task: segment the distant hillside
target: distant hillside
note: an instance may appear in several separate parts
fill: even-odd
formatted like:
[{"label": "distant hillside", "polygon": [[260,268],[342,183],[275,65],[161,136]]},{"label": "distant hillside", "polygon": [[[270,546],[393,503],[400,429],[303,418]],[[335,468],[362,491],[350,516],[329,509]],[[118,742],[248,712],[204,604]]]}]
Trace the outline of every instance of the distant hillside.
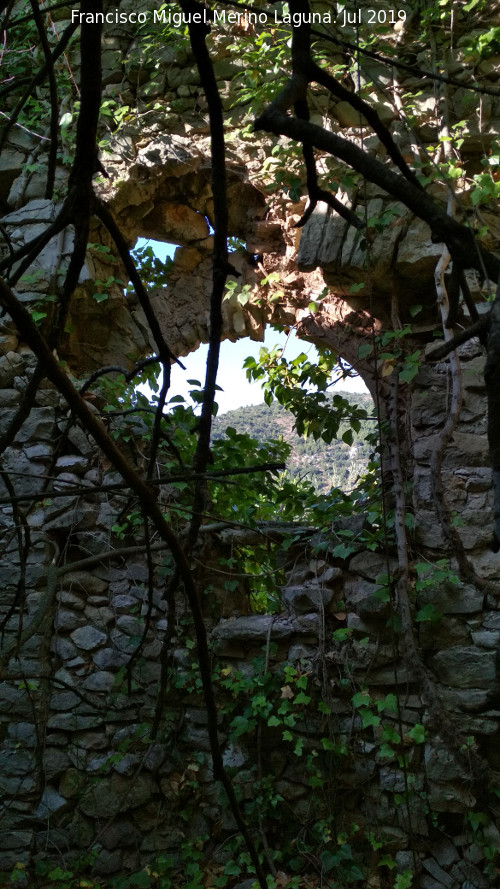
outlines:
[{"label": "distant hillside", "polygon": [[[291,446],[291,451],[288,468],[292,476],[309,479],[321,493],[326,493],[333,485],[347,491],[352,488],[358,475],[364,471],[373,447],[367,444],[364,439],[367,434],[373,431],[374,424],[373,420],[362,421],[359,433],[354,433],[354,441],[351,447],[339,439],[328,445],[312,438],[304,439],[293,430],[294,417],[275,401],[269,407],[265,404],[243,407],[226,413],[214,420],[214,439],[224,438],[226,427],[233,427],[237,433],[250,435],[261,443],[282,438]],[[338,392],[351,403],[355,403],[366,410],[369,416],[373,416],[373,402],[369,394]],[[340,429],[340,435],[348,428],[347,424]]]}]

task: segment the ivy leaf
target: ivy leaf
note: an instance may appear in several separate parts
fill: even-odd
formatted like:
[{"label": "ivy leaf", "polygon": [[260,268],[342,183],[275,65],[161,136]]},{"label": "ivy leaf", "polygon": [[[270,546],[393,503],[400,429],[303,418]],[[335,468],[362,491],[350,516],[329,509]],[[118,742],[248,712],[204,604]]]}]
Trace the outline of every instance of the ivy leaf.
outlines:
[{"label": "ivy leaf", "polygon": [[235,716],[231,723],[230,727],[234,737],[239,737],[244,734],[251,732],[255,728],[257,723],[255,719],[242,716]]},{"label": "ivy leaf", "polygon": [[360,709],[359,714],[361,718],[363,728],[366,728],[370,726],[379,726],[381,721],[381,717],[372,713],[370,710],[364,709]]},{"label": "ivy leaf", "polygon": [[150,889],[152,884],[152,880],[149,874],[144,870],[139,872],[131,875],[128,879],[129,885],[134,887],[138,887],[138,889]]},{"label": "ivy leaf", "polygon": [[371,699],[369,694],[366,690],[355,694],[351,699],[353,706],[357,708],[360,707],[365,707],[371,705]]},{"label": "ivy leaf", "polygon": [[358,356],[360,359],[368,357],[372,352],[372,343],[366,343],[360,345],[358,349]]},{"label": "ivy leaf", "polygon": [[318,703],[318,711],[325,714],[326,715],[331,715],[331,708],[322,701]]},{"label": "ivy leaf", "polygon": [[408,733],[409,737],[417,744],[424,743],[426,738],[426,732],[425,727],[421,724],[416,724]]},{"label": "ivy leaf", "polygon": [[436,622],[440,620],[443,615],[436,609],[432,603],[428,603],[419,609],[414,619],[418,622]]}]

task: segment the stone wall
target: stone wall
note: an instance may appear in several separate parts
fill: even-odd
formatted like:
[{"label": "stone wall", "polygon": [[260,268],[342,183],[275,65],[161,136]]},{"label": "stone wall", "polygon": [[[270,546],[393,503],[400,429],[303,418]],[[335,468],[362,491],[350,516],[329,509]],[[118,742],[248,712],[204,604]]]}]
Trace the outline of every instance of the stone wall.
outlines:
[{"label": "stone wall", "polygon": [[[217,583],[207,599],[207,620],[217,660],[214,664],[224,758],[246,805],[256,796],[256,751],[280,798],[275,814],[296,831],[326,813],[334,798],[339,833],[357,822],[365,834],[374,833],[401,869],[419,867],[421,887],[486,886],[484,851],[467,824],[466,813],[484,805],[484,789],[475,780],[459,747],[470,743],[496,776],[499,725],[497,655],[500,632],[495,557],[490,553],[491,489],[484,434],[484,400],[480,347],[471,345],[462,354],[463,413],[443,462],[446,505],[464,520],[456,529],[476,573],[465,581],[456,546],[447,545],[431,493],[431,463],[447,414],[449,371],[446,363],[424,367],[415,381],[410,406],[414,453],[415,556],[430,566],[415,584],[414,612],[432,603],[438,617],[416,624],[420,648],[443,710],[440,726],[391,629],[391,603],[380,596],[381,575],[398,566],[393,552],[368,551],[355,542],[346,559],[334,555],[342,523],[333,518],[332,532],[325,540],[312,528],[297,529],[296,543],[280,557],[286,576],[280,614],[250,614],[244,589],[227,594]],[[205,711],[197,687],[184,599],[177,594],[172,646],[174,671],[158,735],[151,739],[169,611],[164,593],[169,570],[165,555],[154,547],[156,566],[152,605],[148,606],[147,569],[141,541],[113,534],[128,501],[117,485],[108,492],[92,493],[95,484],[112,485],[120,480],[98,462],[93,447],[49,385],[38,392],[36,405],[3,461],[18,497],[38,498],[32,508],[21,498],[14,514],[3,484],[1,513],[5,544],[0,564],[4,628],[0,709],[3,867],[49,857],[73,867],[79,855],[94,851],[94,869],[102,876],[136,869],[160,853],[177,853],[184,836],[210,835],[223,860],[225,842],[235,825],[211,776]],[[237,734],[228,725],[251,701],[228,688],[227,676],[261,679],[266,649],[270,702],[277,722]],[[13,334],[2,360],[2,401],[8,416],[18,406],[32,357],[25,349],[18,352]],[[305,676],[309,703],[296,705],[292,744],[283,742],[278,705],[284,690],[294,701],[297,676]],[[206,584],[218,576],[210,571],[231,544],[231,529],[207,535],[200,552]],[[398,733],[411,785],[409,801],[403,798],[405,774],[397,755],[383,754],[381,731]],[[23,607],[19,598],[20,541],[14,532],[16,523],[24,546],[30,538]],[[322,793],[313,794],[310,769],[296,749],[317,755],[314,774],[322,774]],[[453,576],[435,575],[441,559],[449,557]],[[280,528],[264,528],[279,553]],[[360,847],[359,860],[377,872],[377,863]],[[486,829],[490,845],[500,840],[493,820]],[[367,707],[353,706],[353,694],[365,692]],[[49,478],[54,480],[52,496],[42,499]],[[399,708],[394,711],[387,694],[398,696]],[[135,653],[129,685],[125,669]],[[328,712],[316,710],[319,700],[328,702]],[[450,746],[449,725],[460,743]],[[143,638],[147,610],[151,623]]]},{"label": "stone wall", "polygon": [[[358,543],[347,557],[334,554],[346,528],[333,515],[330,539],[319,539],[316,529],[302,528],[294,547],[281,554],[279,528],[265,528],[286,574],[280,614],[251,614],[244,587],[227,594],[217,583],[217,562],[231,544],[229,530],[204,537],[198,555],[214,589],[207,603],[224,758],[246,806],[251,806],[258,784],[271,777],[278,798],[269,834],[290,831],[293,836],[333,808],[338,835],[352,833],[354,823],[374,844],[352,843],[373,888],[381,885],[380,854],[393,853],[399,870],[417,870],[420,889],[483,889],[485,857],[499,847],[498,812],[485,791],[497,779],[499,708],[497,656],[500,631],[497,556],[491,552],[491,473],[488,466],[482,348],[476,342],[461,351],[461,367],[424,362],[412,383],[401,385],[392,419],[400,440],[410,517],[412,601],[413,629],[426,670],[425,679],[413,672],[394,618],[398,603],[380,594],[380,575],[400,569],[393,545],[387,552]],[[114,533],[131,502],[53,388],[44,381],[18,435],[3,456],[0,482],[2,665],[0,696],[0,822],[5,872],[16,863],[52,858],[73,868],[78,857],[92,851],[95,871],[102,876],[133,871],[160,852],[177,854],[183,838],[210,835],[212,853],[222,859],[235,826],[212,776],[205,715],[193,663],[188,610],[180,594],[167,602],[169,557],[153,543],[154,583],[150,591],[143,540]],[[162,68],[144,68],[140,45],[130,46],[126,74],[117,65],[128,36],[118,31],[106,35],[105,95],[160,100],[161,110],[134,121],[112,139],[101,157],[110,179],[98,187],[131,243],[140,235],[179,243],[168,291],[154,292],[153,302],[174,353],[182,355],[207,339],[212,214],[205,104],[188,49],[166,46]],[[217,60],[229,122],[230,232],[246,245],[231,261],[253,293],[245,306],[234,297],[225,301],[225,336],[260,338],[269,319],[295,325],[302,336],[336,351],[360,370],[388,416],[393,382],[374,356],[359,357],[359,347],[373,336],[365,298],[349,291],[363,280],[365,255],[343,222],[320,205],[300,235],[293,227],[305,205],[280,196],[268,207],[262,166],[266,152],[255,136],[237,137],[229,111],[239,71],[228,42],[220,41]],[[375,335],[394,321],[411,323],[405,353],[428,352],[436,326],[434,268],[442,249],[431,243],[426,227],[369,186],[355,209],[371,218],[392,210],[395,217],[373,244],[373,304]],[[124,275],[107,236],[95,222],[91,242],[111,248],[108,255],[90,247],[59,353],[74,374],[84,375],[105,364],[130,365],[151,349],[151,337],[141,308],[114,283],[105,302],[92,300],[95,281]],[[15,128],[1,157],[0,188],[4,227],[15,249],[45,230],[61,203],[44,199],[43,150],[31,135]],[[6,429],[20,407],[36,361],[12,325],[0,319],[0,404]],[[49,242],[17,289],[20,300],[51,318],[50,297],[72,251],[71,229]],[[498,102],[490,97],[464,127],[464,152],[471,169],[499,130]],[[230,721],[243,714],[266,667],[271,716],[238,735]],[[151,739],[166,637],[172,652],[172,677],[159,730]],[[428,146],[440,135],[433,102],[421,98],[421,135]],[[358,140],[357,124],[337,102],[331,124]],[[298,699],[295,724],[283,723],[280,701],[295,700],[304,689],[311,700]],[[280,296],[257,282],[272,271],[278,271]],[[467,816],[470,811],[489,812],[479,833]],[[485,211],[493,245],[498,237],[497,220]],[[412,322],[408,305],[418,297],[423,314]],[[453,97],[453,118],[463,117],[460,90]],[[372,136],[367,149],[384,158],[379,141]],[[334,175],[335,162],[323,159],[323,172]],[[140,466],[142,455],[131,446],[128,456]],[[474,298],[482,300],[480,285],[470,278]],[[57,170],[57,185],[63,190],[66,172]],[[234,691],[241,673],[245,692]],[[400,86],[412,88],[411,75]]]}]

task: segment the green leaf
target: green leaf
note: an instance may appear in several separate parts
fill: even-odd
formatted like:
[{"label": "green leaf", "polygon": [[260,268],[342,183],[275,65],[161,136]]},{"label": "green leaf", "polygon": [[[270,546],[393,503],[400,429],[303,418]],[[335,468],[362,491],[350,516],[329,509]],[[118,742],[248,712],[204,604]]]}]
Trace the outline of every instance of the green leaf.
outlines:
[{"label": "green leaf", "polygon": [[407,361],[403,367],[399,374],[399,379],[404,382],[411,382],[419,372],[420,367],[418,361]]},{"label": "green leaf", "polygon": [[344,627],[333,631],[332,636],[332,640],[339,642],[345,641],[350,638],[353,632],[351,628]]},{"label": "green leaf", "polygon": [[354,547],[342,543],[335,546],[332,552],[332,555],[337,558],[344,559],[346,558],[354,552]]},{"label": "green leaf", "polygon": [[303,738],[299,738],[296,742],[294,749],[294,754],[297,756],[301,756],[303,752],[304,740]]},{"label": "green leaf", "polygon": [[390,600],[390,595],[388,587],[381,587],[371,594],[373,598],[384,603],[388,603]]},{"label": "green leaf", "polygon": [[231,730],[234,737],[239,737],[244,734],[251,732],[256,727],[257,723],[255,719],[242,716],[235,716],[230,725]]},{"label": "green leaf", "polygon": [[379,748],[379,754],[381,758],[389,759],[390,760],[395,758],[396,754],[394,750],[390,746],[388,743],[382,743]]},{"label": "green leaf", "polygon": [[371,697],[367,691],[363,691],[355,694],[351,699],[352,704],[355,708],[362,707],[368,707],[371,703]]},{"label": "green leaf", "polygon": [[385,866],[392,870],[394,868],[398,865],[391,854],[387,854],[380,857],[378,864],[379,867]]},{"label": "green leaf", "polygon": [[237,296],[237,301],[241,306],[245,306],[249,301],[251,298],[251,293],[247,291],[242,290]]},{"label": "green leaf", "polygon": [[363,728],[371,726],[379,726],[381,721],[381,717],[372,713],[370,710],[364,709],[360,709],[359,714],[361,718]]},{"label": "green leaf", "polygon": [[397,712],[398,700],[395,694],[390,693],[383,699],[377,702],[377,709],[380,714],[383,710],[387,710],[390,712]]},{"label": "green leaf", "polygon": [[417,745],[425,742],[426,736],[426,732],[425,727],[421,724],[417,724],[407,733]]},{"label": "green leaf", "polygon": [[361,359],[365,358],[372,354],[373,347],[371,343],[363,343],[358,348],[358,357]]},{"label": "green leaf", "polygon": [[138,887],[138,889],[149,889],[152,885],[152,877],[145,871],[143,870],[139,872],[128,877],[128,882],[130,886],[134,887]]},{"label": "green leaf", "polygon": [[417,612],[415,619],[418,622],[438,622],[442,618],[442,614],[438,611],[432,603],[428,603],[421,607]]},{"label": "green leaf", "polygon": [[322,873],[328,874],[335,867],[339,864],[339,858],[338,854],[333,854],[326,850],[321,853],[320,857],[322,868]]},{"label": "green leaf", "polygon": [[323,702],[321,700],[318,705],[318,711],[325,714],[326,715],[331,715],[331,708]]},{"label": "green leaf", "polygon": [[413,880],[413,873],[409,870],[404,871],[404,872],[397,875],[395,881],[394,885],[394,889],[408,889],[412,886]]}]

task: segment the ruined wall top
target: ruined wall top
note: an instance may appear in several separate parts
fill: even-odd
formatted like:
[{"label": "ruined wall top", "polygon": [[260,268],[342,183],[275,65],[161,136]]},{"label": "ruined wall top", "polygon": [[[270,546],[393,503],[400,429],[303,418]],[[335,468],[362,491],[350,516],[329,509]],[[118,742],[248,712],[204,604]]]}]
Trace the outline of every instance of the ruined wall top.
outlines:
[{"label": "ruined wall top", "polygon": [[[208,337],[212,208],[208,119],[205,99],[188,39],[166,26],[161,52],[150,55],[147,35],[162,24],[147,24],[131,38],[131,27],[107,22],[104,31],[104,112],[101,134],[101,162],[105,173],[98,188],[132,247],[139,235],[179,244],[166,300],[161,290],[153,297],[173,352],[183,355]],[[362,327],[368,304],[360,286],[366,279],[367,246],[362,235],[321,202],[301,231],[293,228],[305,210],[305,174],[301,157],[285,138],[252,132],[252,118],[273,94],[259,86],[250,115],[247,110],[253,59],[241,55],[255,47],[262,26],[240,22],[214,25],[208,39],[224,107],[229,184],[229,232],[242,246],[235,260],[240,288],[249,283],[253,295],[245,302],[232,293],[225,305],[225,335],[260,339],[268,319],[298,324],[299,333],[320,336],[321,312],[332,344],[343,345],[340,333],[352,311],[352,328]],[[471,180],[500,132],[500,97],[488,94],[479,101],[466,89],[449,84],[445,118],[441,101],[412,70],[391,71],[377,58],[361,57],[358,83],[409,162],[440,164],[449,127],[460,140],[460,176],[454,180],[460,214],[474,225],[477,214],[471,199]],[[442,248],[431,242],[429,227],[373,185],[363,186],[346,173],[346,167],[329,155],[318,153],[319,177],[337,187],[337,197],[369,225],[371,312],[385,326],[395,318],[394,293],[401,323],[411,322],[410,302],[423,305],[417,328],[436,323],[434,269]],[[144,352],[150,339],[145,319],[132,298],[124,300],[119,283],[107,286],[107,300],[92,300],[93,281],[114,278],[126,284],[127,275],[117,261],[109,238],[97,224],[91,242],[110,247],[108,256],[91,249],[75,298],[62,353],[76,371]],[[8,133],[0,175],[0,199],[5,211],[4,223],[16,247],[37,233],[38,227],[53,218],[54,209],[44,204],[46,139],[15,126]],[[385,161],[388,155],[378,136],[368,132],[359,112],[317,86],[310,108],[311,120],[362,145],[372,157]],[[476,59],[469,49],[466,15],[455,12],[455,47],[448,60],[449,72],[459,71],[459,82],[474,73],[488,86],[498,81],[498,56]],[[24,302],[32,304],[50,292],[50,282],[62,269],[72,241],[69,231],[63,241],[53,238],[33,270],[37,278],[19,282]],[[404,57],[410,57],[419,36],[416,15],[409,10],[405,22],[394,23],[388,42]],[[500,229],[494,211],[481,209],[485,245],[496,244]],[[61,119],[63,145],[70,145],[76,118],[71,97]],[[273,270],[281,275],[280,287],[259,288],[258,281]],[[437,173],[429,190],[445,203],[447,190]],[[343,49],[329,46],[330,64],[346,63]],[[61,165],[56,170],[56,195],[61,194],[68,171]],[[63,8],[53,13],[59,32],[70,22]],[[468,281],[477,301],[485,298],[473,274]],[[320,318],[312,316],[307,307],[321,294]],[[72,76],[78,78],[78,53],[69,51]],[[354,38],[353,26],[343,25],[339,33],[345,41]],[[419,65],[428,65],[427,51],[421,51]],[[276,68],[281,77],[287,65],[284,59]],[[119,7],[126,15],[133,3]],[[477,25],[490,15],[483,11]],[[347,356],[353,361],[357,347]]]}]

